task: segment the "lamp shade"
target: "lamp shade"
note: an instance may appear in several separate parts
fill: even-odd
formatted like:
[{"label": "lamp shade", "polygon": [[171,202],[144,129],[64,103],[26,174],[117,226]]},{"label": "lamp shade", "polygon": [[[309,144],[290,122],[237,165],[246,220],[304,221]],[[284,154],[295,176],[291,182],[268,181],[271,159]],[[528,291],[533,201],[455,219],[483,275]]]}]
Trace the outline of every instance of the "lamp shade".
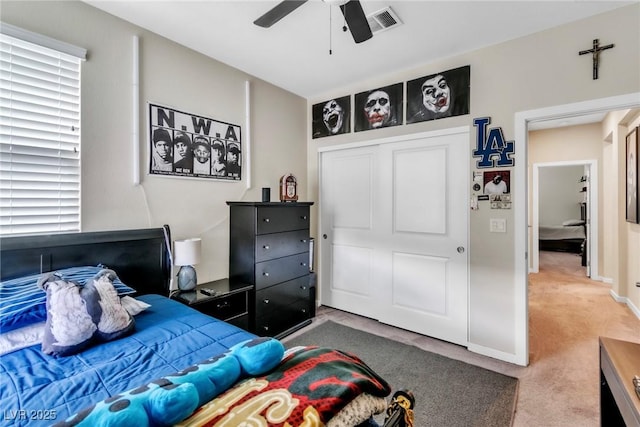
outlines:
[{"label": "lamp shade", "polygon": [[189,266],[197,264],[200,262],[201,254],[201,238],[190,238],[192,239],[178,240],[174,241],[174,264],[177,266]]}]

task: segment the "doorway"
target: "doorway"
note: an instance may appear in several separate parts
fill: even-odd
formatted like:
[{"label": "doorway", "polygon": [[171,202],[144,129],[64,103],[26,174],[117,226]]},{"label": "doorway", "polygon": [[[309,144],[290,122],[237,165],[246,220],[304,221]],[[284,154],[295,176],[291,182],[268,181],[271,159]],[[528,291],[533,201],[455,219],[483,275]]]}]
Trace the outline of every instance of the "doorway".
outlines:
[{"label": "doorway", "polygon": [[[554,237],[562,238],[557,245],[560,249],[575,253],[574,242],[584,234],[584,255],[580,253],[584,260],[583,265],[586,269],[586,276],[594,278],[598,277],[598,186],[597,160],[578,160],[570,161],[533,163],[532,187],[531,230],[531,258],[530,273],[538,273],[539,268],[541,225],[551,226],[550,232]],[[574,199],[576,206],[572,216],[568,214],[551,221],[541,221],[541,207],[542,193],[541,177],[545,171],[554,170],[567,170],[577,168],[582,172],[578,174],[574,172],[575,182],[571,182],[569,188],[575,189],[580,200]],[[574,218],[580,221],[584,221],[584,224],[568,224]],[[558,227],[557,231],[552,227]]]},{"label": "doorway", "polygon": [[640,92],[629,94],[526,111],[515,113],[515,148],[517,153],[523,153],[523,156],[515,156],[514,175],[514,191],[524,197],[514,198],[514,245],[516,254],[514,267],[515,273],[515,313],[516,343],[514,362],[524,366],[529,364],[528,321],[528,242],[528,220],[527,207],[528,191],[527,166],[528,128],[529,124],[534,122],[595,113],[640,108]]}]

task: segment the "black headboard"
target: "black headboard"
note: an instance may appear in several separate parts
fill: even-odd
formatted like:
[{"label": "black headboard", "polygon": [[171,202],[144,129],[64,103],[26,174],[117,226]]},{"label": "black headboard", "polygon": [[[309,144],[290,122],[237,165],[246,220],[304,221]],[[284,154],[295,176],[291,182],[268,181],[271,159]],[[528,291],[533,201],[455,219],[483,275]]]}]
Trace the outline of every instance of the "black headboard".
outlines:
[{"label": "black headboard", "polygon": [[9,236],[0,238],[0,276],[2,280],[75,266],[91,266],[102,264],[114,270],[125,284],[137,290],[138,294],[154,293],[164,295],[169,295],[169,283],[171,272],[171,263],[167,246],[171,239],[169,228],[166,224],[163,228],[155,228],[58,234],[35,236]]}]

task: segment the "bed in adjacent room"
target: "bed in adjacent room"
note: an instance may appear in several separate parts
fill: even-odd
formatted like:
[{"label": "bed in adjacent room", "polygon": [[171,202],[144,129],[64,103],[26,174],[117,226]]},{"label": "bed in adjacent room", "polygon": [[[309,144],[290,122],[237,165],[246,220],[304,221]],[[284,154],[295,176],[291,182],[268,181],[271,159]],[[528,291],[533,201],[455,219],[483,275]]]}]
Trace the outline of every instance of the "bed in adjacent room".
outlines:
[{"label": "bed in adjacent room", "polygon": [[538,230],[539,240],[539,250],[570,252],[579,254],[582,253],[583,247],[586,237],[585,222],[582,220],[569,220],[560,225],[552,226],[546,226],[540,225]]},{"label": "bed in adjacent room", "polygon": [[[220,425],[241,419],[263,419],[270,425],[333,425],[357,425],[386,410],[389,385],[356,356],[332,349],[312,347],[295,348],[285,354],[283,345],[273,338],[257,336],[230,324],[206,315],[168,297],[171,266],[168,248],[170,244],[169,227],[161,228],[2,238],[0,242],[0,353],[0,394],[3,400],[4,419],[15,425],[95,425],[97,419],[104,425]],[[389,416],[388,426],[407,426],[405,417]],[[395,405],[396,413],[407,411]]]}]

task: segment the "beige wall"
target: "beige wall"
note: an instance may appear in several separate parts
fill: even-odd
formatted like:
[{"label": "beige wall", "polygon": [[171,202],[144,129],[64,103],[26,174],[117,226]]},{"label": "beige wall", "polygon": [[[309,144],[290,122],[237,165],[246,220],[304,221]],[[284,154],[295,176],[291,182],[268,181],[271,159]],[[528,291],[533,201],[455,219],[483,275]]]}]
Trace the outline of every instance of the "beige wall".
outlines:
[{"label": "beige wall", "polygon": [[584,183],[580,181],[584,174],[584,166],[579,166],[551,167],[540,169],[539,182],[539,224],[543,225],[558,226],[568,220],[579,220],[581,217],[581,204],[584,200],[585,193],[581,191]]},{"label": "beige wall", "polygon": [[[375,76],[358,84],[341,87],[308,100],[307,122],[311,123],[311,109],[314,104],[336,97],[357,93],[375,88],[466,65],[471,65],[471,98],[469,115],[319,139],[307,137],[308,145],[309,196],[315,201],[318,196],[317,149],[334,145],[346,144],[459,126],[469,126],[472,130],[469,145],[469,163],[472,170],[476,169],[476,159],[470,155],[475,143],[474,117],[490,116],[492,127],[502,127],[506,139],[514,139],[514,115],[518,112],[638,92],[640,88],[640,28],[637,24],[640,16],[640,5],[636,4],[519,39],[453,57],[432,62],[419,67],[386,75]],[[516,323],[516,294],[514,220],[514,210],[493,211],[481,204],[480,209],[470,213],[469,343],[504,357],[516,353],[518,343],[527,339],[519,335]],[[599,80],[592,80],[590,59],[576,54],[590,45],[594,28],[598,28],[598,37],[604,42],[615,43],[616,47],[602,54]],[[490,218],[506,218],[508,228],[506,236],[490,233],[488,225]],[[516,152],[515,156],[526,156],[526,152]],[[525,194],[513,194],[514,200]]]},{"label": "beige wall", "polygon": [[[305,99],[292,94],[80,2],[15,2],[2,0],[2,21],[87,49],[87,60],[82,66],[82,229],[86,231],[160,226],[170,224],[174,239],[200,236],[203,240],[203,261],[196,266],[200,282],[226,277],[228,273],[228,200],[261,200],[261,187],[271,187],[272,200],[278,199],[278,178],[289,171],[299,178],[299,191],[302,201],[307,199]],[[147,157],[147,102],[154,102],[194,114],[240,125],[245,134],[245,83],[248,79],[251,85],[252,189],[246,190],[246,177],[238,183],[193,179],[164,178],[146,175]],[[134,187],[132,175],[132,39],[135,34],[140,38],[140,148],[141,184]]]},{"label": "beige wall", "polygon": [[[634,224],[625,221],[626,209],[625,203],[626,187],[626,171],[625,167],[626,159],[626,135],[635,127],[640,126],[640,111],[636,111],[633,115],[629,116],[629,121],[627,127],[621,127],[622,132],[619,139],[619,166],[620,186],[619,190],[622,195],[619,200],[621,201],[620,210],[620,230],[619,253],[621,254],[619,266],[620,276],[617,288],[614,282],[614,291],[617,291],[618,296],[622,299],[626,298],[635,308],[636,314],[640,314],[640,224]],[[626,252],[627,256],[623,256]]]}]

